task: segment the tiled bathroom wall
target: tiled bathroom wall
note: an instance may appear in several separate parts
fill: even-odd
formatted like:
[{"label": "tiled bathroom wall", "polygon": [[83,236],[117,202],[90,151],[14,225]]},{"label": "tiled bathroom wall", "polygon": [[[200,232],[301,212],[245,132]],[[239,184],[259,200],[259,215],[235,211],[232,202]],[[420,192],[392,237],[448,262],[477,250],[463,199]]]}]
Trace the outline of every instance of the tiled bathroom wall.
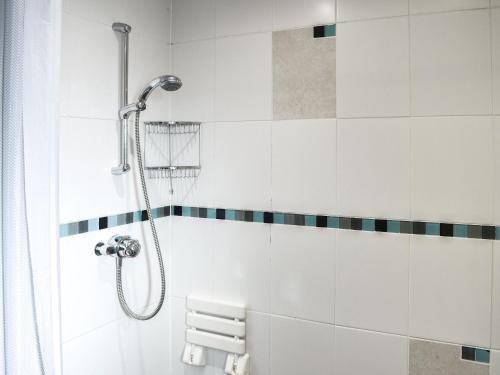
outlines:
[{"label": "tiled bathroom wall", "polygon": [[499,1],[345,0],[174,0],[172,6],[172,72],[183,78],[184,88],[172,98],[172,119],[202,121],[202,173],[195,182],[178,181],[174,186],[173,206],[172,228],[172,368],[174,374],[221,374],[224,355],[210,351],[208,368],[194,369],[183,366],[179,360],[184,340],[184,298],[189,294],[248,304],[250,321],[248,336],[253,374],[378,374],[391,375],[500,374],[499,254],[494,227],[499,225],[498,173],[500,109],[500,5]]},{"label": "tiled bathroom wall", "polygon": [[[60,214],[61,232],[61,282],[65,374],[221,374],[225,354],[210,350],[207,368],[189,368],[179,362],[184,343],[184,298],[190,294],[248,305],[248,345],[254,375],[355,374],[412,375],[500,374],[500,178],[500,126],[500,0],[251,0],[110,0],[102,1],[64,0],[60,156]],[[110,26],[115,20],[132,24],[130,47],[130,100],[152,77],[169,72],[181,77],[185,86],[175,94],[154,93],[143,119],[202,121],[201,174],[196,180],[175,180],[171,199],[167,180],[148,181],[158,220],[160,239],[167,262],[169,300],[159,317],[146,323],[125,319],[116,299],[114,261],[95,257],[92,246],[116,233],[130,233],[151,249],[153,240],[139,214],[144,207],[134,173],[116,178],[109,170],[118,160],[118,40]],[[153,252],[126,264],[125,290],[134,308],[141,309],[156,302],[159,277]]]},{"label": "tiled bathroom wall", "polygon": [[[119,100],[119,39],[110,27],[113,22],[125,22],[133,27],[130,35],[129,100],[133,100],[147,82],[159,75],[170,72],[171,49],[170,44],[170,1],[160,0],[135,1],[123,0],[92,1],[86,0],[65,0],[63,4],[62,39],[60,134],[60,223],[81,223],[69,226],[63,235],[101,228],[107,229],[61,238],[60,249],[63,357],[64,373],[69,375],[140,374],[164,374],[169,372],[170,315],[168,303],[156,319],[146,322],[134,322],[124,317],[116,298],[114,260],[96,257],[93,248],[97,242],[105,242],[114,234],[129,234],[141,241],[143,252],[140,257],[124,264],[124,286],[126,296],[135,310],[142,311],[146,305],[155,304],[160,292],[159,274],[154,252],[143,250],[154,246],[147,223],[116,215],[145,209],[134,173],[122,176],[111,176],[111,167],[118,163],[119,149],[119,126],[117,119]],[[155,93],[143,118],[168,121],[170,114],[170,97],[166,94]],[[170,205],[167,183],[153,182],[149,184],[153,207]],[[169,218],[160,218],[157,224],[163,251],[166,255],[169,245]],[[107,221],[99,218],[111,215],[116,219]]]}]

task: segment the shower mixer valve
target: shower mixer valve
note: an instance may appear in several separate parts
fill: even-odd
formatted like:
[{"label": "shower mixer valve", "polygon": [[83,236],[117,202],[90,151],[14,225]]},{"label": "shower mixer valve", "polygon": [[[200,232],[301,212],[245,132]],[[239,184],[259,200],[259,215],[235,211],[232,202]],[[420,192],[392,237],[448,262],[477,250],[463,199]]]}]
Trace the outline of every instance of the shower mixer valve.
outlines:
[{"label": "shower mixer valve", "polygon": [[109,240],[107,244],[100,242],[95,246],[95,253],[97,256],[108,255],[119,258],[133,258],[137,256],[140,252],[141,246],[138,240],[134,239],[127,235],[115,235]]}]

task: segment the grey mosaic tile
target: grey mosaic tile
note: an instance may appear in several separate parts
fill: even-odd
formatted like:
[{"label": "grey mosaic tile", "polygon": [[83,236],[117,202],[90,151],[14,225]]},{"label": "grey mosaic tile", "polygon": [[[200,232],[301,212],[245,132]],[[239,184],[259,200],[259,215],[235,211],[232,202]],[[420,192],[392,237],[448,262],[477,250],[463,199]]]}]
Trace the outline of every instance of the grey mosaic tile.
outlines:
[{"label": "grey mosaic tile", "polygon": [[273,57],[274,103],[274,119],[278,120],[293,119],[303,119],[336,118],[336,38],[314,38],[314,31],[312,27],[304,29],[279,31],[273,33]]},{"label": "grey mosaic tile", "polygon": [[489,375],[489,366],[481,363],[461,360],[462,350],[461,346],[431,342],[422,340],[410,339],[409,375]]}]

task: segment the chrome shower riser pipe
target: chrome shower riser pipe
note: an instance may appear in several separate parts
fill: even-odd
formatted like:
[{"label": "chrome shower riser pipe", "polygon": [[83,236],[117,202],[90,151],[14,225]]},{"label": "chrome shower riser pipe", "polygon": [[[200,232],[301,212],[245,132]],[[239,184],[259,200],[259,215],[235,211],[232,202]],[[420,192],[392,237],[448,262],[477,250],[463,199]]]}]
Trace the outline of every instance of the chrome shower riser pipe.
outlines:
[{"label": "chrome shower riser pipe", "polygon": [[[129,38],[129,34],[131,31],[131,26],[123,23],[113,23],[112,30],[121,34],[121,51],[120,55],[121,65],[121,91],[119,107],[122,108],[128,104],[128,72]],[[126,173],[130,170],[130,166],[128,162],[128,116],[124,117],[120,116],[120,164],[116,167],[112,167],[112,174],[119,175]]]}]

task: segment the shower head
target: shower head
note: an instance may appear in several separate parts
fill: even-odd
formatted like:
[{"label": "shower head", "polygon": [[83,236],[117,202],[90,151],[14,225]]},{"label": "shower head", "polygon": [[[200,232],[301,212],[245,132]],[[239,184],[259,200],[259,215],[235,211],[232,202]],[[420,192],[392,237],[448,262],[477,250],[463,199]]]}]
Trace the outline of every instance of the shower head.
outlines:
[{"label": "shower head", "polygon": [[150,82],[143,90],[138,99],[139,103],[145,104],[148,98],[152,91],[159,87],[160,87],[167,91],[176,91],[180,89],[182,85],[182,81],[178,77],[170,75],[166,75],[155,78]]}]

